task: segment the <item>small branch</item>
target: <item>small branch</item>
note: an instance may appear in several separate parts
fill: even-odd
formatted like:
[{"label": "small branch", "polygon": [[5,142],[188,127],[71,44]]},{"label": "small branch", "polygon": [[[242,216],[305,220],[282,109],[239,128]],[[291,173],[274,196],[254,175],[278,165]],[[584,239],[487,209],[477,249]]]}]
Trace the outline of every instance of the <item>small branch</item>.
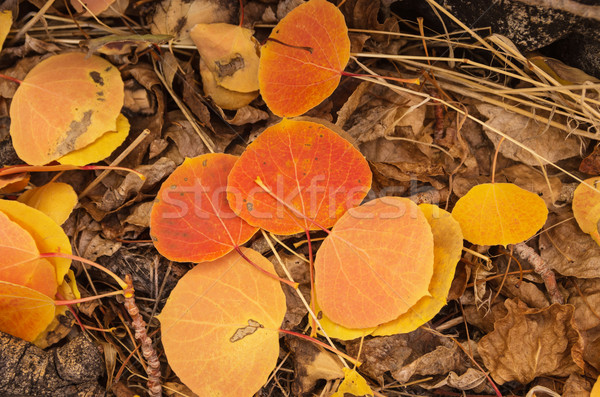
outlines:
[{"label": "small branch", "polygon": [[546,262],[530,247],[523,242],[518,244],[514,245],[515,251],[521,258],[528,261],[533,267],[535,272],[541,276],[551,298],[552,303],[564,304],[564,299],[558,288],[555,276],[552,270],[548,266]]},{"label": "small branch", "polygon": [[125,299],[124,305],[132,319],[132,325],[135,331],[135,338],[140,341],[142,352],[147,362],[146,370],[148,377],[147,385],[149,389],[148,394],[152,397],[161,397],[162,395],[160,364],[158,357],[151,340],[146,331],[147,324],[143,319],[135,302],[131,276],[127,275],[126,280],[128,286],[124,293]]}]

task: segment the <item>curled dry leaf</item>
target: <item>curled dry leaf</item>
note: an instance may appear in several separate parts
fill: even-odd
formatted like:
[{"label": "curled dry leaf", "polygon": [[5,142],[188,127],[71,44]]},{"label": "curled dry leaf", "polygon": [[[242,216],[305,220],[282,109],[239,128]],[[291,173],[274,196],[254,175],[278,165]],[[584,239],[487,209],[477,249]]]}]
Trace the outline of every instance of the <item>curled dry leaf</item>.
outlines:
[{"label": "curled dry leaf", "polygon": [[37,65],[28,73],[13,98],[10,110],[11,123],[10,130],[15,150],[21,159],[30,164],[43,165],[59,158],[74,150],[80,149],[91,144],[107,132],[116,130],[116,121],[122,106],[124,97],[123,84],[119,70],[104,59],[96,56],[87,57],[84,53],[65,53],[47,58]]},{"label": "curled dry leaf", "polygon": [[572,205],[574,216],[582,231],[588,234],[600,245],[600,177],[593,177],[586,180],[575,189]]},{"label": "curled dry leaf", "polygon": [[163,183],[151,212],[151,235],[155,246],[161,254],[171,260],[185,262],[189,261],[194,262],[209,261],[221,257],[247,241],[258,231],[241,218],[235,215],[229,207],[226,196],[227,178],[238,157],[225,154],[206,154],[191,159],[187,159]]},{"label": "curled dry leaf", "polygon": [[583,368],[583,361],[582,357],[583,345],[582,338],[572,322],[574,308],[570,305],[563,305],[555,304],[545,309],[530,309],[520,301],[506,300],[505,305],[509,313],[495,323],[494,331],[484,336],[479,343],[478,350],[486,366],[494,380],[501,384],[514,380],[526,385],[539,376],[553,376],[566,377],[573,373],[579,373]]},{"label": "curled dry leaf", "polygon": [[261,49],[259,72],[260,92],[269,109],[275,114],[284,117],[298,116],[313,108],[331,95],[339,83],[343,71],[349,59],[350,51],[350,42],[347,29],[343,15],[336,6],[324,0],[311,0],[294,9],[276,25],[266,44]]},{"label": "curled dry leaf", "polygon": [[364,328],[376,326],[395,319],[407,311],[421,298],[429,295],[428,288],[433,272],[433,236],[426,218],[413,202],[405,198],[387,197],[369,202],[359,207],[353,208],[340,218],[320,247],[315,260],[315,288],[318,301],[324,314],[334,322],[348,328]]},{"label": "curled dry leaf", "polygon": [[59,225],[62,225],[67,219],[78,202],[77,194],[69,184],[58,182],[51,182],[47,184],[24,192],[18,199],[18,201],[39,210],[47,215]]},{"label": "curled dry leaf", "polygon": [[[330,227],[349,209],[360,203],[367,193],[371,184],[371,172],[365,159],[350,143],[331,130],[318,123],[284,119],[279,123],[266,129],[247,148],[233,168],[228,178],[228,201],[234,212],[251,224],[277,234],[289,235],[309,230],[320,230],[316,223],[323,227]],[[257,178],[271,191],[272,196],[257,184]]]},{"label": "curled dry leaf", "polygon": [[[197,266],[184,275],[173,290],[165,307],[158,317],[161,323],[163,346],[170,365],[182,381],[195,393],[201,396],[252,396],[266,381],[276,364],[279,353],[279,328],[285,314],[286,306],[285,297],[279,284],[244,261],[239,254],[233,252],[217,260]],[[259,253],[250,249],[241,248],[245,255],[268,272],[274,273],[273,265]],[[190,355],[190,351],[199,353]]]},{"label": "curled dry leaf", "polygon": [[458,200],[452,212],[453,217],[459,222],[465,239],[472,243],[482,245],[504,245],[520,243],[532,237],[546,222],[548,211],[544,201],[540,197],[513,184],[502,183],[476,185],[464,196]]}]

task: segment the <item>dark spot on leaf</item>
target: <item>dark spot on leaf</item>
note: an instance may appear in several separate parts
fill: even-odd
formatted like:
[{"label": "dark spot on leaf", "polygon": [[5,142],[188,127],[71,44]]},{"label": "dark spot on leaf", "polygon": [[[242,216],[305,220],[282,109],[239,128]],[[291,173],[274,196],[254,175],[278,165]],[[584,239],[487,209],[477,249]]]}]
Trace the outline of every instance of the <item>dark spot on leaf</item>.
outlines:
[{"label": "dark spot on leaf", "polygon": [[186,177],[185,176],[184,181],[188,181],[188,178]]},{"label": "dark spot on leaf", "polygon": [[172,185],[168,187],[172,190],[175,190],[177,187],[177,185]]},{"label": "dark spot on leaf", "polygon": [[113,66],[109,66],[103,71],[108,72],[111,70],[112,70]]},{"label": "dark spot on leaf", "polygon": [[187,18],[183,17],[182,17],[180,18],[179,18],[174,28],[174,33],[173,31],[174,36],[177,36],[181,31],[187,22]]},{"label": "dark spot on leaf", "polygon": [[203,160],[202,165],[204,167],[208,166],[207,165],[207,160]]},{"label": "dark spot on leaf", "polygon": [[101,86],[105,85],[104,84],[104,81],[102,77],[99,72],[95,71],[93,71],[89,73],[89,75],[95,83]]},{"label": "dark spot on leaf", "polygon": [[361,183],[361,179],[358,179],[358,183]]},{"label": "dark spot on leaf", "polygon": [[248,326],[242,328],[238,328],[231,337],[230,342],[234,343],[255,332],[260,328],[264,328],[264,326],[255,320],[249,319],[248,322]]},{"label": "dark spot on leaf", "polygon": [[104,92],[103,91],[99,91],[95,93],[97,94],[96,95],[100,96],[104,96]]},{"label": "dark spot on leaf", "polygon": [[323,134],[319,134],[319,137],[323,137]]},{"label": "dark spot on leaf", "polygon": [[152,235],[151,236],[152,241],[156,241],[154,242],[158,241],[158,238]]},{"label": "dark spot on leaf", "polygon": [[315,157],[314,160],[317,161],[318,161],[318,157]]},{"label": "dark spot on leaf", "polygon": [[218,76],[223,77],[231,76],[232,75],[239,70],[243,69],[245,66],[244,58],[237,52],[234,57],[227,63],[222,63],[218,61],[215,61],[215,64]]},{"label": "dark spot on leaf", "polygon": [[305,146],[309,147],[313,146],[311,144],[307,143],[306,142]]},{"label": "dark spot on leaf", "polygon": [[183,192],[181,192],[179,193],[180,197],[182,197],[186,194]]},{"label": "dark spot on leaf", "polygon": [[248,211],[252,211],[253,209],[253,204],[248,202],[246,205]]},{"label": "dark spot on leaf", "polygon": [[91,119],[93,112],[92,110],[87,110],[89,111],[84,112],[80,120],[73,120],[69,126],[69,128],[65,135],[65,139],[58,144],[56,148],[55,153],[61,155],[68,153],[79,148],[76,145],[77,139],[82,135],[86,133],[88,129],[91,124]]}]

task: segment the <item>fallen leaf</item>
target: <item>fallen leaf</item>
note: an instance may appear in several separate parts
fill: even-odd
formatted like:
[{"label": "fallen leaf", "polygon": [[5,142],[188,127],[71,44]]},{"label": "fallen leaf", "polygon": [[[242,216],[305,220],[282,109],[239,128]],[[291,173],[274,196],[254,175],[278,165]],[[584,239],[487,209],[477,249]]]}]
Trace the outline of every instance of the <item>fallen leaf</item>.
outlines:
[{"label": "fallen leaf", "polygon": [[[600,221],[600,177],[593,177],[586,180],[575,189],[572,205],[573,213],[578,224],[582,231],[588,234],[600,245],[600,231],[598,225]],[[592,189],[593,186],[596,190]]]},{"label": "fallen leaf", "polygon": [[583,347],[581,336],[572,323],[574,306],[554,304],[545,309],[530,309],[520,301],[506,300],[505,305],[509,313],[495,323],[494,331],[484,336],[478,344],[478,350],[486,367],[495,381],[501,384],[511,381],[517,381],[523,384],[527,384],[539,376],[549,376],[566,377],[573,373],[579,373],[583,367],[583,361],[581,357]]},{"label": "fallen leaf", "polygon": [[548,176],[548,180],[544,177],[543,173],[531,167],[524,164],[519,164],[502,169],[499,174],[507,177],[507,181],[513,183],[522,188],[531,192],[538,194],[544,199],[546,206],[550,208],[559,197],[563,185],[559,177],[555,176]]},{"label": "fallen leaf", "polygon": [[13,193],[18,192],[24,189],[28,184],[31,176],[27,173],[20,173],[0,177],[0,193],[5,194]]},{"label": "fallen leaf", "polygon": [[544,224],[547,218],[548,211],[544,201],[540,197],[513,184],[503,183],[489,183],[475,186],[464,196],[458,200],[452,212],[453,217],[459,222],[465,239],[474,244],[485,245],[504,245],[520,243],[532,237]]},{"label": "fallen leaf", "polygon": [[5,40],[10,30],[12,23],[12,14],[11,10],[4,10],[0,12],[0,51],[1,51]]},{"label": "fallen leaf", "polygon": [[[555,127],[549,126],[545,123],[536,121],[526,116],[511,112],[498,106],[482,103],[475,106],[487,119],[486,124],[497,129],[536,152],[539,155],[554,163],[567,158],[579,156],[580,152],[580,143],[575,135],[568,136],[566,132]],[[539,166],[545,162],[511,142],[506,141],[501,144],[499,150],[504,156],[531,166]],[[502,137],[495,132],[484,128],[485,133],[497,148]]]},{"label": "fallen leaf", "polygon": [[248,105],[256,98],[258,97],[258,91],[248,92],[242,92],[229,90],[223,87],[218,85],[215,75],[209,70],[205,63],[201,59],[200,64],[200,71],[205,95],[210,96],[214,103],[223,109],[230,110],[236,110]]},{"label": "fallen leaf", "polygon": [[[563,392],[562,397],[591,397],[589,391],[592,385],[588,380],[581,376],[573,374],[568,377],[563,387]],[[600,393],[597,395],[600,396]]]},{"label": "fallen leaf", "polygon": [[455,371],[450,371],[448,375],[442,381],[436,382],[432,385],[427,385],[420,383],[421,387],[432,390],[441,388],[446,386],[464,391],[474,389],[486,382],[486,374],[474,368],[468,368],[466,372],[459,376]]},{"label": "fallen leaf", "polygon": [[47,260],[43,258],[39,258],[39,252],[34,239],[27,231],[11,220],[2,212],[0,212],[0,280],[30,288],[42,293],[48,297],[53,298],[57,290],[57,285],[54,266]]},{"label": "fallen leaf", "polygon": [[388,323],[378,326],[372,335],[377,336],[411,332],[431,319],[446,305],[446,301],[458,262],[461,257],[463,245],[463,238],[460,226],[450,213],[434,205],[428,204],[420,204],[419,208],[425,216],[433,234],[434,254],[433,274],[428,289],[430,295],[420,298],[417,303],[410,307],[407,313],[401,315],[396,319]]},{"label": "fallen leaf", "polygon": [[116,122],[116,131],[107,131],[94,142],[80,149],[71,152],[57,159],[58,163],[81,166],[101,161],[108,157],[124,142],[128,135],[130,130],[130,124],[126,117],[119,113]]},{"label": "fallen leaf", "polygon": [[[284,119],[279,123],[266,129],[247,148],[233,168],[228,178],[228,201],[234,212],[251,224],[277,234],[289,235],[305,231],[321,229],[315,223],[325,228],[330,227],[349,209],[360,203],[366,195],[371,184],[371,172],[363,156],[347,141],[331,130],[317,123]],[[275,195],[277,200],[257,185],[257,177]],[[291,211],[287,206],[294,208],[296,212]]]},{"label": "fallen leaf", "polygon": [[223,154],[206,154],[190,159],[186,159],[183,164],[176,169],[162,185],[151,213],[151,235],[155,246],[161,254],[171,260],[183,262],[196,262],[209,261],[221,257],[247,241],[255,234],[258,229],[250,225],[231,210],[226,197],[227,177],[238,158],[234,156]]},{"label": "fallen leaf", "polygon": [[39,63],[28,73],[13,98],[10,110],[11,123],[10,130],[15,150],[21,159],[30,164],[43,165],[57,159],[74,150],[80,149],[94,142],[108,131],[116,131],[116,120],[123,105],[123,83],[119,70],[104,59],[96,56],[87,57],[84,53],[74,52],[51,56]]},{"label": "fallen leaf", "polygon": [[333,397],[350,397],[354,396],[361,397],[373,397],[373,392],[366,381],[355,369],[350,369],[345,367],[343,368],[344,374],[344,378],[342,382],[335,393],[330,396]]},{"label": "fallen leaf", "polygon": [[594,385],[591,391],[590,397],[600,397],[600,375],[594,384]]},{"label": "fallen leaf", "polygon": [[[262,387],[276,365],[279,352],[279,328],[285,314],[286,306],[285,297],[279,284],[247,263],[238,253],[231,253],[221,258],[195,267],[183,276],[173,290],[162,312],[158,317],[161,323],[162,341],[170,366],[182,381],[195,393],[201,396],[222,395],[251,396]],[[273,265],[259,253],[250,249],[242,248],[243,253],[255,263],[270,273],[274,273]],[[252,332],[235,341],[230,340],[239,330],[253,328]],[[192,351],[200,354],[190,355]]]},{"label": "fallen leaf", "polygon": [[31,207],[39,210],[47,215],[59,225],[62,225],[67,219],[78,202],[77,194],[69,184],[58,182],[51,182],[47,184],[27,191],[18,197],[18,201]]},{"label": "fallen leaf", "polygon": [[600,307],[600,278],[591,278],[593,279],[573,280],[572,283],[568,283],[567,288],[569,295],[567,302],[575,307],[573,318],[577,329],[581,331],[586,331],[596,327],[600,326],[600,318],[595,308]]},{"label": "fallen leaf", "polygon": [[344,17],[336,6],[324,0],[311,0],[294,9],[276,25],[266,44],[262,46],[259,69],[260,91],[263,99],[274,114],[284,117],[291,117],[300,115],[311,109],[330,96],[338,85],[350,54],[350,43]]},{"label": "fallen leaf", "polygon": [[391,372],[392,377],[400,383],[407,383],[414,375],[444,375],[451,371],[464,370],[462,352],[454,342],[449,346],[438,346],[432,351],[426,353],[418,357],[413,361],[395,371]]},{"label": "fallen leaf", "polygon": [[579,167],[579,171],[587,174],[596,175],[600,174],[600,143],[594,147],[593,152],[583,159]]},{"label": "fallen leaf", "polygon": [[50,298],[42,293],[30,288],[0,280],[0,331],[4,332],[28,341],[33,341],[51,322],[55,314],[55,310],[54,301]]},{"label": "fallen leaf", "polygon": [[[10,200],[0,200],[0,210],[11,220],[27,231],[33,238],[40,253],[58,252],[68,254],[72,254],[71,244],[63,229],[47,215],[36,209],[19,202]],[[56,277],[56,281],[58,285],[62,284],[65,276],[71,265],[71,260],[65,258],[54,257],[46,259],[55,266]]]},{"label": "fallen leaf", "polygon": [[386,197],[374,200],[350,210],[340,218],[318,250],[315,262],[315,288],[318,302],[325,315],[334,322],[349,328],[368,328],[393,320],[405,313],[421,298],[429,295],[428,289],[433,273],[433,236],[427,220],[416,204],[406,198]]},{"label": "fallen leaf", "polygon": [[71,4],[77,13],[81,13],[85,11],[84,16],[97,15],[108,9],[116,0],[70,0]]}]

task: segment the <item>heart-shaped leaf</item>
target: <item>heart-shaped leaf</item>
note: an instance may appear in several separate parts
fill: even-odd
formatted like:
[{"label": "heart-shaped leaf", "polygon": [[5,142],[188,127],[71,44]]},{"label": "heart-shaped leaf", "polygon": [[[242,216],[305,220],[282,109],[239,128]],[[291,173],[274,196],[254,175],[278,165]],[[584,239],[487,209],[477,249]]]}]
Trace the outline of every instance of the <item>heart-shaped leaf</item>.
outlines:
[{"label": "heart-shaped leaf", "polygon": [[[165,307],[158,317],[161,323],[163,346],[170,365],[178,376],[193,392],[201,396],[251,396],[263,386],[276,364],[279,353],[279,338],[278,331],[286,311],[285,296],[279,284],[270,277],[251,266],[235,251],[212,262],[197,266],[184,275],[173,290]],[[270,273],[275,273],[272,263],[257,252],[243,247],[242,252],[255,263]]]},{"label": "heart-shaped leaf", "polygon": [[[268,128],[249,145],[233,168],[228,179],[228,200],[232,209],[250,224],[278,234],[288,235],[308,230],[318,230],[319,226],[307,219],[313,220],[323,227],[330,227],[349,209],[359,204],[366,195],[370,187],[372,176],[368,164],[360,152],[347,141],[323,125],[312,122],[283,119],[280,123]],[[270,194],[257,184],[257,178],[270,190]]]},{"label": "heart-shaped leaf", "polygon": [[335,5],[324,0],[311,0],[290,11],[275,27],[266,44],[262,46],[259,68],[259,81],[261,95],[271,111],[277,115],[284,117],[294,117],[304,113],[329,97],[338,85],[343,71],[349,59],[350,47],[348,32],[343,15]]},{"label": "heart-shaped leaf", "polygon": [[151,212],[151,235],[155,246],[162,255],[172,260],[197,262],[213,260],[222,256],[249,240],[257,230],[235,214],[230,208],[226,198],[227,177],[238,158],[228,154],[206,154],[193,158],[188,158],[163,183]]}]

